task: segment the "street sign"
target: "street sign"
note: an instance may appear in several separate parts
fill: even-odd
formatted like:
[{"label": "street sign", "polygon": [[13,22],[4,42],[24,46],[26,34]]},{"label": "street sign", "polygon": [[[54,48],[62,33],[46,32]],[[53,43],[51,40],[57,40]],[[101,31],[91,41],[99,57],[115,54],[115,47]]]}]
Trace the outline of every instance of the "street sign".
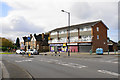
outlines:
[{"label": "street sign", "polygon": [[28,38],[29,42],[31,38],[29,36]]}]

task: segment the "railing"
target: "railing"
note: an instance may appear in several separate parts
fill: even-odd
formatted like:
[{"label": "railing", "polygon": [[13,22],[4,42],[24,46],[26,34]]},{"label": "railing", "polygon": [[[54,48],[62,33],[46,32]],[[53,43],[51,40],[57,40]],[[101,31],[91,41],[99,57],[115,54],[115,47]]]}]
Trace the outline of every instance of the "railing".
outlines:
[{"label": "railing", "polygon": [[[80,40],[76,39],[78,40],[70,40],[70,42],[91,42],[93,40],[91,39],[78,39]],[[67,43],[69,41],[65,40],[49,40],[48,43]]]}]

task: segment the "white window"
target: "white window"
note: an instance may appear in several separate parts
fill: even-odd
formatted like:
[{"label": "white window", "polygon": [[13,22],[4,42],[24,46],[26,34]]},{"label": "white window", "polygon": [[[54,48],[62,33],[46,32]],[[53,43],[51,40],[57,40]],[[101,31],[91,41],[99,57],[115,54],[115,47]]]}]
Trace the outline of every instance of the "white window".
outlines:
[{"label": "white window", "polygon": [[104,44],[106,44],[105,41]]},{"label": "white window", "polygon": [[70,30],[70,32],[77,32],[79,30],[76,29],[72,29],[74,30]]},{"label": "white window", "polygon": [[52,32],[51,35],[57,35],[57,32]]},{"label": "white window", "polygon": [[83,31],[83,28],[80,28],[80,31]]},{"label": "white window", "polygon": [[97,27],[97,31],[99,31],[99,27]]},{"label": "white window", "polygon": [[99,35],[97,35],[97,39],[99,39]]}]

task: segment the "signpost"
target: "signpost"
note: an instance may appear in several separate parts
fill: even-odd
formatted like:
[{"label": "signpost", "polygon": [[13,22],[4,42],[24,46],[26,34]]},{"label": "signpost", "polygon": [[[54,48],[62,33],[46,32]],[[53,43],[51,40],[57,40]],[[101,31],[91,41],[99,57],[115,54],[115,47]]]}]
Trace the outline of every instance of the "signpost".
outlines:
[{"label": "signpost", "polygon": [[28,50],[29,48],[29,42],[31,38],[29,36],[28,38]]}]

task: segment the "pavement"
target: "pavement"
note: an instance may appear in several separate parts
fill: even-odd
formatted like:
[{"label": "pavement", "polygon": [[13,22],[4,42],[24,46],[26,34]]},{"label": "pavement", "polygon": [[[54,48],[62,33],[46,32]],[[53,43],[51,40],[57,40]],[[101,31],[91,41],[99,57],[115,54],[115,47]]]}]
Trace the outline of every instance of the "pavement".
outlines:
[{"label": "pavement", "polygon": [[[69,57],[78,58],[82,58],[80,57],[84,58],[82,57],[86,58],[99,57],[105,55],[103,56],[115,55],[116,56],[120,56],[120,52],[115,52],[117,53],[113,52],[109,52],[109,55],[108,52],[104,52],[103,55],[98,55],[95,53],[89,54],[91,53],[85,52],[87,53],[80,53],[76,52],[72,53],[70,51],[70,56]],[[59,56],[60,55],[62,57],[68,57],[68,54],[67,52],[61,52],[56,54],[53,52],[43,52],[45,53],[40,53],[40,55],[44,55],[53,56]],[[91,55],[92,55],[92,56],[91,57]]]}]

